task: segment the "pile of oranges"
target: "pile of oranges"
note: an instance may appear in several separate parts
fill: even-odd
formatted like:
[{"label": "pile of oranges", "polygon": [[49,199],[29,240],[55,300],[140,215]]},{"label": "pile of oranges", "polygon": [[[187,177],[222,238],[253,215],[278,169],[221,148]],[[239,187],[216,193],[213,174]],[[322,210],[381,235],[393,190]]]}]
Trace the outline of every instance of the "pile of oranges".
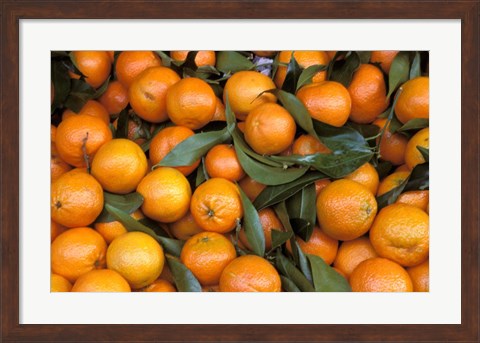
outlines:
[{"label": "pile of oranges", "polygon": [[429,291],[429,193],[428,189],[429,111],[428,52],[402,51],[76,51],[52,52],[51,139],[51,292],[173,292],[177,291],[238,292],[325,291],[382,292]]}]

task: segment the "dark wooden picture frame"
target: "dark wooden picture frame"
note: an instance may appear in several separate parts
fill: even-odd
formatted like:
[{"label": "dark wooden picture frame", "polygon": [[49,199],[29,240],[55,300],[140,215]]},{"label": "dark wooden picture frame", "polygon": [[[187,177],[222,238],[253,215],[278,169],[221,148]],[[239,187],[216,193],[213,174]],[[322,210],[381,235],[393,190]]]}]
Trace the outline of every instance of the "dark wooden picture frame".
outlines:
[{"label": "dark wooden picture frame", "polygon": [[[480,4],[479,0],[453,1],[341,1],[182,1],[116,1],[110,0],[82,2],[66,0],[52,1],[25,1],[3,0],[1,6],[1,111],[0,118],[1,150],[1,243],[1,342],[33,341],[126,341],[146,342],[155,341],[390,341],[479,341],[479,236],[479,119],[479,26]],[[21,19],[68,19],[192,19],[196,18],[207,19],[461,19],[462,72],[462,125],[461,215],[462,219],[462,274],[461,324],[457,325],[210,325],[94,325],[19,325],[19,23]]]}]

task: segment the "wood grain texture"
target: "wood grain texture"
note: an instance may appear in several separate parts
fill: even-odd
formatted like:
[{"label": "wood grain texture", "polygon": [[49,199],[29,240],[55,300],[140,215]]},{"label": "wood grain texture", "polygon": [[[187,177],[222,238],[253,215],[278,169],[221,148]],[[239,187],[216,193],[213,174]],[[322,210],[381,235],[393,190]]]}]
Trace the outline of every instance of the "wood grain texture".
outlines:
[{"label": "wood grain texture", "polygon": [[[479,97],[479,20],[480,6],[478,1],[341,1],[98,1],[12,1],[4,0],[1,5],[1,101],[0,124],[1,144],[0,205],[2,216],[0,232],[1,250],[1,342],[37,341],[51,342],[86,341],[147,342],[160,341],[406,341],[452,341],[475,342],[479,341],[478,252],[479,212]],[[87,325],[19,325],[18,294],[19,210],[19,152],[18,141],[19,133],[18,98],[19,18],[105,19],[124,18],[159,18],[176,19],[185,18],[266,19],[395,19],[400,18],[417,19],[462,19],[462,248],[462,325],[245,325],[98,325],[93,328]]]}]

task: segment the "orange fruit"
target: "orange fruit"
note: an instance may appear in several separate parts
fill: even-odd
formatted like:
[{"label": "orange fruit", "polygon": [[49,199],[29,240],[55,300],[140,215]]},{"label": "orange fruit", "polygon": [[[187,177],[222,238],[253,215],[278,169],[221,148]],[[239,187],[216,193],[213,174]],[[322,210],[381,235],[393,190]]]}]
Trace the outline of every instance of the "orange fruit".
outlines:
[{"label": "orange fruit", "polygon": [[[315,65],[327,65],[329,61],[329,58],[326,52],[322,51],[281,51],[278,56],[278,62],[288,64],[290,61],[292,53],[300,67],[305,69],[310,66]],[[279,65],[276,72],[274,77],[274,81],[277,87],[281,88],[284,82],[286,76],[287,70],[287,66]],[[320,82],[326,80],[326,71],[321,71],[314,75],[311,82]]]},{"label": "orange fruit", "polygon": [[52,123],[51,126],[51,143],[55,143],[56,138],[56,134],[57,128]]},{"label": "orange fruit", "polygon": [[406,269],[412,281],[413,285],[413,292],[429,292],[429,260],[427,259],[426,261],[416,266],[407,268]]},{"label": "orange fruit", "polygon": [[[155,135],[151,142],[149,151],[151,164],[155,165],[159,163],[180,143],[195,134],[190,128],[183,126],[171,126],[163,129]],[[189,166],[179,166],[173,167],[186,176],[187,176],[193,172],[200,164],[200,159],[199,159]]]},{"label": "orange fruit", "polygon": [[211,178],[197,187],[192,196],[190,208],[193,218],[199,227],[206,231],[211,231],[221,233],[225,233],[234,229],[238,222],[243,216],[243,209],[238,188],[234,183],[222,178]]},{"label": "orange fruit", "polygon": [[118,55],[117,60],[115,65],[115,69],[116,75],[118,79],[127,90],[135,78],[142,72],[146,69],[150,67],[156,67],[161,66],[161,59],[155,52],[151,51],[123,51]]},{"label": "orange fruit", "polygon": [[72,287],[72,285],[67,279],[62,276],[57,274],[51,273],[50,284],[50,292],[70,292]]},{"label": "orange fruit", "polygon": [[417,132],[409,141],[406,147],[405,152],[405,161],[408,167],[412,170],[417,164],[421,164],[425,162],[422,154],[417,148],[418,145],[424,148],[429,149],[429,128],[427,127]]},{"label": "orange fruit", "polygon": [[99,270],[92,270],[84,274],[77,279],[71,290],[73,292],[130,292],[131,289],[128,283],[120,274],[113,270],[107,269],[103,269]]},{"label": "orange fruit", "polygon": [[168,120],[167,109],[167,92],[173,85],[180,81],[178,74],[171,69],[166,67],[158,66],[149,68],[139,74],[132,82],[128,90],[128,95],[130,100],[130,104],[132,108],[139,117],[151,123],[159,123]]},{"label": "orange fruit", "polygon": [[296,131],[296,125],[294,120],[288,111],[278,104],[272,103],[266,103],[257,107],[250,112],[245,122],[245,139],[254,151],[262,155],[268,155],[277,154],[288,148],[292,143],[294,139]]},{"label": "orange fruit", "polygon": [[127,89],[118,81],[116,80],[109,83],[105,91],[98,100],[105,108],[109,114],[118,114],[125,109],[129,102],[128,93]]},{"label": "orange fruit", "polygon": [[386,87],[384,77],[382,71],[374,65],[366,64],[362,64],[355,72],[348,88],[352,103],[351,111],[349,119],[356,123],[362,124],[371,123],[388,107],[389,102],[386,93]]},{"label": "orange fruit", "polygon": [[333,264],[333,266],[345,274],[346,278],[348,279],[355,268],[362,262],[368,259],[373,258],[378,256],[371,243],[368,237],[363,236],[350,241],[342,242],[338,250],[338,252]]},{"label": "orange fruit", "polygon": [[[124,233],[128,232],[124,225],[118,221],[113,221],[109,222],[96,222],[94,225],[95,230],[100,233],[107,243],[109,244],[116,238]],[[144,218],[143,213],[139,210],[138,210],[130,214],[131,217],[137,220]]]},{"label": "orange fruit", "polygon": [[279,274],[273,266],[264,258],[254,255],[244,255],[233,260],[226,266],[221,275],[219,283],[219,288],[221,292],[281,292],[281,282]]},{"label": "orange fruit", "polygon": [[197,225],[190,211],[188,211],[187,214],[178,220],[168,225],[169,231],[175,238],[182,240],[186,240],[194,235],[204,231]]},{"label": "orange fruit", "polygon": [[266,185],[260,183],[253,179],[247,175],[242,179],[240,180],[238,184],[248,198],[253,202],[257,197],[266,187]]},{"label": "orange fruit", "polygon": [[70,282],[74,282],[82,275],[94,269],[101,269],[105,267],[105,256],[107,248],[106,242],[99,233],[92,229],[87,227],[80,227],[67,230],[58,236],[51,244],[51,266],[53,273],[61,275]]},{"label": "orange fruit", "polygon": [[189,208],[191,196],[191,190],[189,182],[182,173],[175,169],[167,167],[160,167],[147,174],[141,181],[136,190],[145,198],[141,208],[144,215],[154,220],[166,223],[174,222],[183,217],[187,212]]},{"label": "orange fruit", "polygon": [[343,126],[346,122],[351,112],[352,102],[349,92],[342,84],[334,81],[323,81],[325,82],[315,83],[300,88],[296,95],[306,108],[312,118],[327,124],[337,127]]},{"label": "orange fruit", "polygon": [[375,63],[380,63],[380,66],[383,71],[387,74],[388,74],[392,63],[394,59],[400,51],[386,50],[382,50],[384,51],[372,51],[371,53],[370,62]]},{"label": "orange fruit", "polygon": [[316,138],[308,134],[303,134],[297,138],[294,142],[292,146],[292,153],[295,154],[304,156],[319,153],[329,153],[332,151]]},{"label": "orange fruit", "polygon": [[205,165],[207,173],[210,177],[216,178],[219,177],[232,181],[238,181],[244,177],[245,173],[239,161],[234,147],[230,144],[219,144],[210,149],[205,158]]},{"label": "orange fruit", "polygon": [[404,268],[398,264],[390,260],[380,257],[376,257],[364,261],[359,264],[350,275],[349,281],[353,292],[409,292],[413,291],[412,281]]},{"label": "orange fruit", "polygon": [[158,279],[151,284],[147,286],[142,290],[145,292],[176,292],[176,289],[169,281],[161,279]]},{"label": "orange fruit", "polygon": [[[323,259],[326,264],[331,265],[335,259],[338,249],[338,240],[332,238],[326,234],[316,225],[313,230],[312,234],[308,242],[297,236],[295,238],[303,253],[317,256]],[[291,250],[290,240],[287,243],[287,248],[290,252]]]},{"label": "orange fruit", "polygon": [[397,187],[404,182],[404,181],[410,174],[410,172],[401,171],[399,172],[395,172],[385,177],[380,183],[377,192],[376,196],[380,196],[384,194]]},{"label": "orange fruit", "polygon": [[51,142],[51,159],[50,170],[51,182],[52,182],[56,181],[59,177],[72,169],[72,167],[68,164],[58,155],[58,151],[56,147],[55,143]]},{"label": "orange fruit", "polygon": [[403,193],[397,198],[396,203],[401,203],[411,205],[419,208],[426,212],[428,207],[429,201],[429,191],[427,190],[418,190],[416,191],[408,191]]},{"label": "orange fruit", "polygon": [[51,242],[59,235],[68,229],[68,228],[55,222],[52,219],[51,222]]},{"label": "orange fruit", "polygon": [[217,97],[216,98],[216,105],[214,114],[211,120],[212,121],[226,121],[225,111],[225,107],[221,99]]},{"label": "orange fruit", "polygon": [[401,165],[395,169],[395,172],[400,171],[405,171],[410,172],[410,170],[406,164],[403,164]]},{"label": "orange fruit", "polygon": [[326,234],[335,239],[340,240],[352,240],[361,236],[367,232],[372,224],[377,212],[377,203],[374,196],[368,188],[354,181],[346,179],[341,179],[333,182],[324,188],[320,193],[316,202],[318,223]]},{"label": "orange fruit", "polygon": [[359,183],[365,186],[375,195],[377,191],[379,184],[379,177],[378,173],[375,168],[368,162],[363,165],[350,174],[344,177],[345,178]]},{"label": "orange fruit", "polygon": [[112,133],[108,125],[100,119],[87,115],[75,115],[62,121],[57,128],[56,145],[59,156],[66,162],[71,165],[77,167],[87,167],[86,160],[90,162],[99,148],[104,144],[112,139]]},{"label": "orange fruit", "polygon": [[111,62],[113,63],[115,58],[114,59],[115,55],[115,51],[106,51],[106,53],[107,53],[109,57]]},{"label": "orange fruit", "polygon": [[91,116],[100,118],[108,125],[110,122],[110,117],[108,112],[106,108],[102,104],[97,101],[93,100],[88,100],[79,112],[77,113],[69,109],[65,110],[62,115],[62,121],[69,117],[83,114]]},{"label": "orange fruit", "polygon": [[194,275],[202,285],[213,285],[218,284],[221,274],[224,269],[232,260],[236,258],[236,253],[235,248],[231,242],[223,235],[215,232],[201,232],[188,239],[182,249],[180,257],[181,261]]},{"label": "orange fruit", "polygon": [[239,121],[238,123],[237,121],[237,126],[239,130],[243,133],[245,133],[245,122]]},{"label": "orange fruit", "polygon": [[[400,165],[405,163],[405,151],[408,141],[407,137],[399,133],[391,133],[389,130],[389,124],[385,129],[382,137],[380,141],[380,156],[383,160],[391,162],[394,165]],[[383,118],[380,118],[375,120],[372,124],[377,126],[381,129],[386,126],[387,119]]]},{"label": "orange fruit", "polygon": [[272,80],[267,76],[255,71],[240,71],[233,74],[227,81],[224,88],[223,97],[223,102],[226,106],[226,99],[227,93],[230,106],[237,119],[244,120],[251,111],[257,107],[265,103],[275,103],[277,99],[272,93],[264,93],[262,92],[276,88]]},{"label": "orange fruit", "polygon": [[331,180],[327,179],[322,179],[315,181],[315,188],[316,196],[318,199],[318,196],[323,189],[331,183]]},{"label": "orange fruit", "polygon": [[[274,230],[280,231],[284,231],[284,227],[275,212],[270,208],[264,208],[258,212],[259,219],[262,227],[265,238],[265,249],[267,252],[271,250],[272,246],[272,240],[271,231]],[[245,232],[244,228],[242,228],[239,233],[239,239],[241,242],[247,249],[252,250]]]},{"label": "orange fruit", "polygon": [[119,194],[126,194],[134,191],[147,172],[147,158],[141,148],[135,143],[130,140],[122,138],[118,138],[105,143],[97,152],[92,162],[91,169],[91,173],[99,182],[106,191]]},{"label": "orange fruit", "polygon": [[[106,81],[110,74],[112,66],[112,63],[109,56],[106,51],[73,51],[71,55],[74,62],[79,71],[85,76],[85,81],[94,88],[98,88]],[[71,73],[71,77],[78,78],[81,76]]]},{"label": "orange fruit", "polygon": [[108,268],[117,272],[126,279],[132,289],[138,289],[147,286],[157,279],[160,275],[164,265],[165,259],[162,246],[152,237],[142,232],[128,232],[118,237],[111,242],[107,250],[107,264]]},{"label": "orange fruit", "polygon": [[401,92],[398,97],[395,109],[395,113],[400,122],[405,123],[412,119],[419,118],[429,118],[429,77],[418,77],[405,82],[400,88]]},{"label": "orange fruit", "polygon": [[217,99],[214,92],[208,83],[199,78],[190,77],[181,80],[169,88],[166,97],[166,107],[168,115],[171,121],[178,125],[185,126],[193,130],[199,129],[211,121],[215,112]]},{"label": "orange fruit", "polygon": [[418,208],[413,206],[399,203],[395,203],[384,208],[379,212],[370,230],[370,239],[372,244],[379,256],[387,258],[407,267],[418,265],[428,258],[429,250],[429,217],[425,212]]},{"label": "orange fruit", "polygon": [[95,178],[89,174],[73,170],[64,174],[51,185],[51,219],[61,225],[68,227],[73,227],[86,226],[92,223],[102,211],[104,203],[103,190],[101,186]]},{"label": "orange fruit", "polygon": [[[194,60],[197,67],[209,65],[214,66],[216,62],[216,58],[215,51],[198,51],[196,55]],[[185,61],[189,52],[190,51],[171,51],[170,53],[170,57],[174,60],[179,61]]]}]

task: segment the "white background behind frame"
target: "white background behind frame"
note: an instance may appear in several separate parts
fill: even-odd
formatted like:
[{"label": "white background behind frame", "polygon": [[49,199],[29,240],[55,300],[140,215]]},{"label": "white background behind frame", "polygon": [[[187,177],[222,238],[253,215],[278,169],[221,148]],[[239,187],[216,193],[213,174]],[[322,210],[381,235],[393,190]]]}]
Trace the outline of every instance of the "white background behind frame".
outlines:
[{"label": "white background behind frame", "polygon": [[[461,20],[46,20],[20,19],[20,270],[19,290],[20,298],[20,324],[260,324],[459,324],[461,320],[461,76]],[[430,287],[430,293],[283,293],[243,294],[219,293],[50,293],[50,211],[49,207],[50,101],[50,54],[52,50],[329,50],[428,50],[430,54],[430,169]],[[448,164],[441,159],[448,155]]]}]

